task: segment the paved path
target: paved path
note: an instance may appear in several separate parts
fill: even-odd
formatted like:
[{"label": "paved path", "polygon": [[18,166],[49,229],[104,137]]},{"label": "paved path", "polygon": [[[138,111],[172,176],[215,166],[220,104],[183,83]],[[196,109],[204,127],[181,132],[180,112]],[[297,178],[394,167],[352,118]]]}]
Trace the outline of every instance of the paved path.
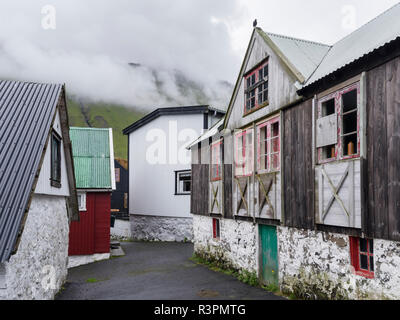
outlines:
[{"label": "paved path", "polygon": [[255,288],[240,282],[237,278],[209,270],[206,266],[197,265],[189,260],[193,252],[193,244],[169,243],[147,243],[134,242],[130,243],[121,243],[122,247],[126,254],[125,256],[70,269],[65,289],[58,295],[56,299],[108,299],[157,300],[228,300],[232,299],[243,300],[273,300],[281,298],[260,288]]}]

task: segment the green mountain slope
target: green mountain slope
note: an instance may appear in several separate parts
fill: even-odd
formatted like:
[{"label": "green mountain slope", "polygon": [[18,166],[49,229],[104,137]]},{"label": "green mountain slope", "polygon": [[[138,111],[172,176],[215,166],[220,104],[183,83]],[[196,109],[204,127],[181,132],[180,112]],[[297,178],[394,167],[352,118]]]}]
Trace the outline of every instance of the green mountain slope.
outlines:
[{"label": "green mountain slope", "polygon": [[127,136],[123,135],[122,130],[134,122],[143,117],[145,113],[134,109],[119,105],[103,103],[85,103],[77,99],[68,96],[67,102],[70,126],[79,127],[113,128],[114,153],[116,157],[127,159]]}]

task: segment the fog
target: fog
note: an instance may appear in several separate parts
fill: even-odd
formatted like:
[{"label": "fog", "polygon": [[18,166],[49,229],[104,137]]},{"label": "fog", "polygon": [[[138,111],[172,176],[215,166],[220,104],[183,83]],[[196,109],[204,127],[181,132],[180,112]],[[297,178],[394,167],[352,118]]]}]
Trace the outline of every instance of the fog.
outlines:
[{"label": "fog", "polygon": [[[331,44],[391,6],[397,1],[389,0],[375,1],[366,7],[365,0],[337,1],[320,1],[272,0],[268,1],[220,0],[216,1],[172,0],[165,1],[157,0],[138,1],[128,0],[46,0],[1,0],[0,5],[0,78],[30,81],[65,83],[69,94],[92,100],[109,102],[144,108],[151,108],[172,105],[189,105],[204,102],[222,108],[227,106],[232,90],[232,86],[236,80],[252,29],[252,20],[258,17],[259,25],[268,31],[290,35]],[[354,6],[356,20],[353,26],[343,25],[343,7]],[[44,10],[49,4],[55,11]],[[135,63],[141,66],[133,66],[128,63]]]}]

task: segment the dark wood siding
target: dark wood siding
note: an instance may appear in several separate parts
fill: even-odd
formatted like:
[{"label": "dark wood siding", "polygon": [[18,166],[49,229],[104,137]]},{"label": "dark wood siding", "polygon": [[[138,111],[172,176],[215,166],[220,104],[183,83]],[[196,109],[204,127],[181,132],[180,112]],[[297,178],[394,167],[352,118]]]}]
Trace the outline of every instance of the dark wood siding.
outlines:
[{"label": "dark wood siding", "polygon": [[283,113],[283,135],[282,139],[283,143],[283,158],[284,200],[284,220],[286,226],[307,229],[314,229],[314,172],[312,164],[312,100],[308,100],[290,109],[286,109]]},{"label": "dark wood siding", "polygon": [[368,186],[367,193],[367,212],[364,216],[364,230],[369,237],[400,241],[400,235],[400,112],[400,57],[385,64],[367,73],[367,154],[366,177]]},{"label": "dark wood siding", "polygon": [[199,215],[209,215],[209,165],[203,164],[192,164],[192,180],[191,203],[191,213]]},{"label": "dark wood siding", "polygon": [[223,199],[224,205],[224,217],[229,219],[233,219],[233,211],[232,205],[233,207],[232,198],[232,174],[233,166],[230,164],[225,164],[224,167],[224,201]]}]

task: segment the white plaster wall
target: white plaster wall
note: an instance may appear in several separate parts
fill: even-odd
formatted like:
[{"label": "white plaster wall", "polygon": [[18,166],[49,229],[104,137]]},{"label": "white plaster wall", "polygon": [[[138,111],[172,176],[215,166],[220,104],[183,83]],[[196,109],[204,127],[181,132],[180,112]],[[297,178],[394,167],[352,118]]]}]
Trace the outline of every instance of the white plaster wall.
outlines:
[{"label": "white plaster wall", "polygon": [[6,271],[5,278],[6,289],[0,289],[0,297],[8,299],[53,299],[55,295],[59,290],[66,279],[67,275],[69,222],[66,207],[66,201],[65,197],[48,196],[34,194],[19,245],[16,254],[12,255],[7,263],[3,263]]},{"label": "white plaster wall", "polygon": [[132,238],[131,229],[131,224],[129,220],[124,220],[116,219],[113,227],[110,228],[110,233],[111,239],[126,240],[128,240]]},{"label": "white plaster wall", "polygon": [[[129,210],[131,214],[171,217],[190,217],[190,195],[175,195],[175,170],[191,170],[191,153],[185,147],[197,138],[202,133],[203,123],[203,114],[161,116],[135,131],[129,135]],[[150,164],[146,158],[146,152],[151,145],[156,141],[146,141],[146,136],[152,130],[157,130],[165,134],[165,141],[166,163]],[[170,135],[169,123],[177,121],[177,135]],[[179,162],[178,152],[186,153],[188,161],[184,163]],[[183,130],[192,129],[195,133],[192,138],[185,137]],[[176,153],[172,147],[176,142],[177,148]]]},{"label": "white plaster wall", "polygon": [[130,215],[131,231],[131,236],[134,241],[152,241],[175,242],[183,242],[192,241],[193,237],[193,223],[192,218],[150,216],[146,216]]},{"label": "white plaster wall", "polygon": [[217,257],[223,259],[234,267],[240,270],[244,269],[251,272],[257,272],[258,265],[257,258],[257,227],[251,223],[244,221],[236,221],[228,219],[220,219],[220,240],[213,239],[213,225],[212,218],[203,216],[193,215],[194,246],[194,251],[201,255]]},{"label": "white plaster wall", "polygon": [[84,265],[92,263],[99,261],[106,260],[110,258],[110,253],[101,253],[99,254],[87,255],[69,256],[68,261],[68,269],[71,268],[78,267],[76,266]]},{"label": "white plaster wall", "polygon": [[[56,195],[63,196],[69,196],[69,191],[68,176],[66,167],[66,163],[64,151],[63,140],[61,142],[61,188],[52,187],[50,183],[51,171],[51,136],[50,138],[47,147],[42,166],[40,172],[37,184],[35,189],[35,193],[38,194]],[[54,130],[62,137],[61,127],[59,115],[59,112],[57,112],[53,127]]]},{"label": "white plaster wall", "polygon": [[282,289],[303,294],[305,298],[356,299],[400,299],[400,291],[400,243],[381,240],[374,240],[375,279],[369,279],[355,274],[350,262],[350,256],[349,237],[344,235],[320,232],[308,231],[291,228],[278,227],[279,245],[279,276]]}]

